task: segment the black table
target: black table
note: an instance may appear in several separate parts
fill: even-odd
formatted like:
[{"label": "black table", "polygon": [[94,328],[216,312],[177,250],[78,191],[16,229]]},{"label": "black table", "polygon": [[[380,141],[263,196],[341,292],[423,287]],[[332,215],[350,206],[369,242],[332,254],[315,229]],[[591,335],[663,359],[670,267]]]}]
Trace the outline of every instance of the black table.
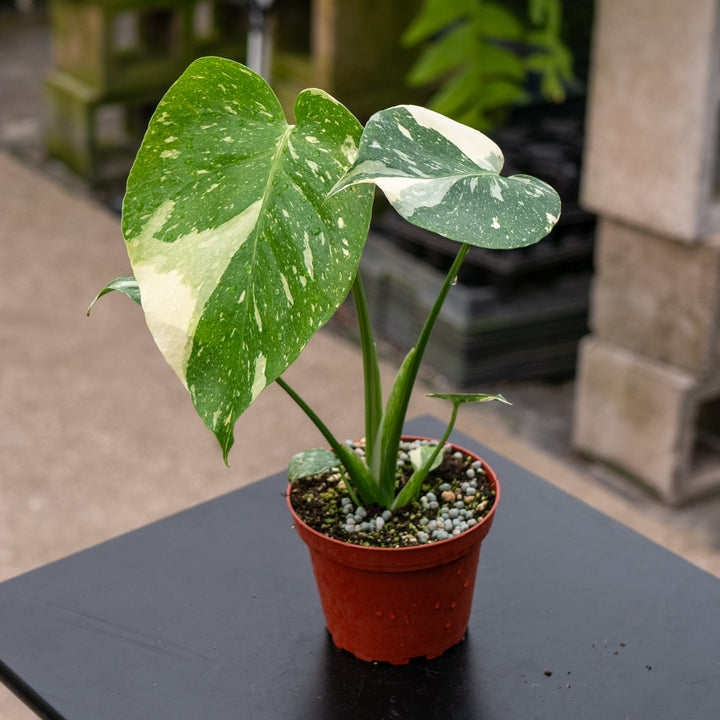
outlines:
[{"label": "black table", "polygon": [[[406,718],[462,720],[713,720],[720,717],[720,582],[459,433],[452,439],[481,453],[500,475],[503,497],[493,529],[482,547],[473,614],[466,640],[440,658],[397,667],[362,662],[334,647],[325,630],[306,549],[294,532],[284,501],[285,477],[277,475],[1,584],[0,589],[0,678],[41,716],[55,720],[212,720]],[[410,433],[439,435],[443,426],[429,417],[408,423]]]}]

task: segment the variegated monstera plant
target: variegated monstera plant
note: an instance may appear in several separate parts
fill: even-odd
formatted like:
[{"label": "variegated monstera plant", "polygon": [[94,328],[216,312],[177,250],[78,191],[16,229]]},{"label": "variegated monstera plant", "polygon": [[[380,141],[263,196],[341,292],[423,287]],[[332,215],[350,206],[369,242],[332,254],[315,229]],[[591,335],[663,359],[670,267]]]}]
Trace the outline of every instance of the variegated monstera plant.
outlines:
[{"label": "variegated monstera plant", "polygon": [[[415,475],[403,488],[396,488],[396,460],[407,405],[431,330],[469,246],[510,249],[530,245],[546,235],[559,217],[560,201],[552,187],[528,175],[500,176],[504,158],[498,146],[482,134],[419,106],[398,106],[376,113],[364,129],[347,109],[320,89],[301,91],[294,105],[295,125],[287,124],[277,97],[261,77],[239,64],[221,58],[202,58],[192,63],[159,103],[128,179],[122,223],[134,277],[117,279],[99,294],[120,289],[142,305],[149,328],[161,352],[188,389],[197,412],[218,440],[227,463],[235,422],[269,383],[278,382],[319,428],[332,450],[303,452],[290,463],[292,476],[315,474],[340,462],[346,471],[350,495],[359,503],[398,507],[412,501],[453,426],[460,403],[503,398],[461,394],[440,395],[453,404],[452,418],[440,445],[415,459]],[[459,242],[459,251],[417,342],[403,362],[384,407],[376,353],[358,268],[369,225],[375,185],[380,188],[397,212],[412,223]],[[282,377],[313,335],[329,319],[352,289],[364,357],[366,454],[363,460],[341,443]]]}]

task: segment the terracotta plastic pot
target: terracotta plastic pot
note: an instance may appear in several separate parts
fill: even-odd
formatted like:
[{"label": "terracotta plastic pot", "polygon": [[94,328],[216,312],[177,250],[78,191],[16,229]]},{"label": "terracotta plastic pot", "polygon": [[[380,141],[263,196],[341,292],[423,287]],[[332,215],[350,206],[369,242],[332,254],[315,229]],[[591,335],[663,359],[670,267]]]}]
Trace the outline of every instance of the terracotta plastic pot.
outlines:
[{"label": "terracotta plastic pot", "polygon": [[490,529],[500,496],[500,490],[495,472],[475,454],[459,446],[452,447],[482,462],[489,481],[495,489],[495,502],[489,514],[466,532],[446,540],[410,548],[368,548],[332,539],[312,529],[297,516],[292,507],[289,488],[287,499],[299,535],[308,547],[327,626],[335,644],[363,660],[404,664],[414,657],[435,658],[462,640],[468,626],[481,543]]}]

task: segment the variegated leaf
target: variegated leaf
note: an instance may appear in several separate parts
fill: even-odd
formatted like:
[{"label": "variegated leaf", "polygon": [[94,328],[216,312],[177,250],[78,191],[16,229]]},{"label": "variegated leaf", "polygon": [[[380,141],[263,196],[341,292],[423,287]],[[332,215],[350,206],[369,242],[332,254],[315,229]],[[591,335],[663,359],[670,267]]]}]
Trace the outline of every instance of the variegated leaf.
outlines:
[{"label": "variegated leaf", "polygon": [[135,302],[142,307],[142,302],[138,285],[134,277],[122,277],[110,282],[110,283],[98,293],[91,303],[87,311],[87,315],[90,315],[94,306],[100,298],[109,293],[115,291],[121,292],[132,299]]},{"label": "variegated leaf", "polygon": [[513,405],[505,397],[500,394],[495,395],[480,393],[427,393],[427,397],[443,399],[447,400],[456,405],[472,402],[479,402],[498,401],[509,405]]},{"label": "variegated leaf", "polygon": [[341,104],[320,90],[305,90],[297,97],[294,109],[296,125],[288,125],[276,96],[262,78],[238,63],[218,58],[203,58],[192,63],[159,103],[131,172],[123,208],[123,229],[148,326],[163,355],[186,385],[198,413],[220,441],[225,459],[233,441],[234,422],[266,385],[275,380],[295,360],[314,332],[330,318],[347,294],[356,273],[369,222],[373,191],[369,186],[327,198],[328,192],[355,160],[362,127]]},{"label": "variegated leaf", "polygon": [[487,248],[508,249],[530,245],[545,237],[556,223],[560,213],[560,200],[553,188],[538,179],[524,175],[505,177],[500,175],[504,160],[501,150],[494,142],[480,132],[421,107],[405,105],[378,112],[368,122],[362,137],[359,154],[352,169],[334,189],[333,193],[357,183],[376,183],[399,214],[414,224],[460,242]]},{"label": "variegated leaf", "polygon": [[295,454],[291,459],[289,463],[287,472],[289,481],[292,483],[298,480],[329,471],[331,469],[339,466],[340,462],[333,452],[326,449],[311,449]]},{"label": "variegated leaf", "polygon": [[436,454],[436,446],[426,445],[420,445],[412,449],[408,453],[411,464],[414,470],[418,471],[422,469],[435,453],[435,457],[428,471],[431,471],[436,468],[442,463],[443,457],[442,451]]}]

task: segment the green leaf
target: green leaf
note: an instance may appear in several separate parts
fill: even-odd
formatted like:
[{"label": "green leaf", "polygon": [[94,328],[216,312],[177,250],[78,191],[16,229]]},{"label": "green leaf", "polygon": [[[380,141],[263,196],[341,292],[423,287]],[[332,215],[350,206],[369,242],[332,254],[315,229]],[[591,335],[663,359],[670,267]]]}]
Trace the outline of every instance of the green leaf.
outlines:
[{"label": "green leaf", "polygon": [[472,21],[477,33],[485,38],[504,40],[521,40],[523,33],[523,24],[510,10],[499,3],[483,1],[475,4]]},{"label": "green leaf", "polygon": [[352,293],[356,312],[363,363],[363,374],[365,418],[365,446],[368,465],[370,465],[374,454],[374,445],[378,429],[382,416],[382,388],[378,354],[374,338],[367,301],[359,272],[354,281]]},{"label": "green leaf", "polygon": [[363,128],[343,106],[321,90],[305,90],[297,97],[294,108],[296,125],[286,123],[279,101],[263,78],[241,65],[221,58],[202,58],[192,63],[159,103],[129,177],[123,209],[123,228],[133,269],[141,291],[148,326],[163,355],[188,388],[199,415],[219,440],[226,463],[236,419],[298,356],[312,335],[329,319],[347,295],[356,273],[369,223],[373,193],[370,187],[328,197],[328,191],[352,164]]},{"label": "green leaf", "polygon": [[412,466],[415,471],[421,470],[435,453],[435,457],[427,470],[427,473],[438,467],[443,462],[443,456],[442,452],[436,454],[436,446],[426,445],[421,445],[411,449],[408,455]]},{"label": "green leaf", "polygon": [[466,64],[474,51],[476,39],[469,25],[464,24],[445,33],[425,50],[413,67],[408,77],[410,83],[416,85],[424,84],[443,77],[449,71]]},{"label": "green leaf", "polygon": [[89,317],[94,306],[99,299],[110,292],[118,291],[128,296],[135,302],[142,307],[140,292],[137,282],[134,277],[121,277],[111,282],[102,290],[98,294],[91,303],[87,311]]},{"label": "green leaf", "polygon": [[526,175],[499,176],[504,160],[498,145],[481,133],[425,108],[405,105],[378,112],[368,122],[362,137],[359,154],[352,168],[334,189],[333,193],[354,184],[372,182],[380,187],[397,212],[410,222],[456,241],[493,249],[509,249],[533,244],[549,233],[559,217],[561,199],[547,183]]},{"label": "green leaf", "polygon": [[380,489],[364,460],[358,456],[355,452],[344,445],[339,445],[335,450],[343,465],[348,474],[350,482],[354,485],[355,489],[365,504],[371,504],[377,502],[383,502],[380,498]]},{"label": "green leaf", "polygon": [[339,466],[340,462],[334,453],[326,449],[311,449],[295,454],[291,459],[288,466],[288,478],[291,483],[295,482],[300,479],[326,472],[335,467]]},{"label": "green leaf", "polygon": [[477,0],[425,0],[420,10],[406,30],[402,38],[403,44],[411,46],[431,37],[442,30],[448,25],[471,15]]},{"label": "green leaf", "polygon": [[398,448],[412,388],[419,364],[416,360],[417,350],[413,347],[405,357],[399,369],[387,400],[378,431],[372,465],[370,469],[379,484],[380,502],[389,508],[394,495]]},{"label": "green leaf", "polygon": [[434,93],[429,103],[432,110],[442,114],[454,117],[458,117],[460,113],[466,112],[468,108],[478,108],[484,111],[484,103],[480,105],[474,101],[478,93],[483,87],[484,83],[482,73],[478,72],[477,67],[473,64],[469,64],[456,72],[443,83],[438,91]]},{"label": "green leaf", "polygon": [[469,402],[478,402],[499,401],[509,405],[513,404],[500,394],[495,395],[478,393],[428,393],[427,397],[444,399],[449,401],[456,405],[458,405]]}]

